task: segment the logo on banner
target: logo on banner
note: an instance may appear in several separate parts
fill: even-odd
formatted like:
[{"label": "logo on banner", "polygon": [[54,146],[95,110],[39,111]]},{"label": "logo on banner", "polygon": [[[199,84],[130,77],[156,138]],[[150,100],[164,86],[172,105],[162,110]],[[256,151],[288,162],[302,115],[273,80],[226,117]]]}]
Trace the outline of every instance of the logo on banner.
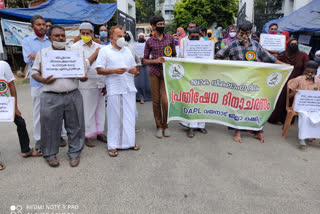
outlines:
[{"label": "logo on banner", "polygon": [[9,86],[8,82],[7,82],[4,80],[0,80],[0,94],[4,94],[9,90]]},{"label": "logo on banner", "polygon": [[247,51],[245,55],[246,60],[249,61],[255,61],[256,59],[256,53],[253,51]]},{"label": "logo on banner", "polygon": [[185,75],[185,68],[180,64],[172,64],[171,66],[170,64],[169,70],[169,74],[172,79],[177,80],[178,80],[184,77]]},{"label": "logo on banner", "polygon": [[274,72],[270,74],[267,78],[266,82],[269,87],[271,87],[271,88],[276,86],[280,84],[283,78],[283,74],[280,72]]},{"label": "logo on banner", "polygon": [[171,57],[173,52],[171,46],[169,46],[169,45],[165,47],[164,51],[164,55],[167,57]]}]

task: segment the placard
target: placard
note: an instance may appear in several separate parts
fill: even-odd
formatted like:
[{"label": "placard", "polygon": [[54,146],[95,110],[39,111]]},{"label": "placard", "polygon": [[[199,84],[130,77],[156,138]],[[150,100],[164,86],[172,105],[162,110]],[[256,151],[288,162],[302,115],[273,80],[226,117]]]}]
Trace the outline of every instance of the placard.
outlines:
[{"label": "placard", "polygon": [[308,44],[306,45],[310,44],[311,36],[312,35],[299,35],[298,43],[299,42],[301,44]]},{"label": "placard", "polygon": [[50,50],[48,51],[43,52],[45,53],[41,53],[42,67],[42,74],[43,78],[46,78],[52,75],[53,75],[54,78],[75,78],[84,77],[85,75],[85,64],[83,52],[79,51],[64,51],[54,50]]},{"label": "placard", "polygon": [[260,45],[267,50],[272,51],[284,51],[285,49],[286,43],[286,39],[285,35],[281,35],[267,34],[261,34],[260,37]]},{"label": "placard", "polygon": [[302,111],[311,112],[319,112],[320,110],[320,93],[319,89],[315,89],[314,91],[310,90],[299,90],[295,97],[295,100],[294,111],[298,112]]},{"label": "placard", "polygon": [[312,48],[312,47],[301,44],[297,45],[299,46],[299,50],[302,52],[305,52],[308,56],[310,52]]},{"label": "placard", "polygon": [[210,59],[214,59],[214,41],[194,40],[185,40],[184,43],[183,57],[186,58],[195,58]]},{"label": "placard", "polygon": [[14,121],[15,111],[15,99],[14,97],[10,97],[0,96],[0,122],[12,122]]},{"label": "placard", "polygon": [[180,46],[175,46],[176,53],[176,57],[179,58],[180,58]]},{"label": "placard", "polygon": [[135,47],[137,56],[140,58],[143,58],[144,56],[145,43],[133,43],[132,45]]}]

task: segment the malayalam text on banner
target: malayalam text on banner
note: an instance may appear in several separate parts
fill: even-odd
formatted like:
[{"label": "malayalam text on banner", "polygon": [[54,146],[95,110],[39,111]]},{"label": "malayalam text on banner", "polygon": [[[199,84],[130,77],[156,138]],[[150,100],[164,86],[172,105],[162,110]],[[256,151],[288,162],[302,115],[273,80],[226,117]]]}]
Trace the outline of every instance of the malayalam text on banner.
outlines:
[{"label": "malayalam text on banner", "polygon": [[42,67],[42,75],[45,79],[46,78],[52,75],[53,75],[54,78],[75,78],[84,77],[85,75],[85,64],[83,52],[79,51],[64,51],[54,50],[50,50],[45,52],[41,53]]},{"label": "malayalam text on banner", "polygon": [[261,130],[271,114],[273,110],[279,95],[285,83],[293,68],[292,66],[265,63],[241,61],[208,60],[202,59],[181,59],[167,58],[164,67],[164,74],[169,106],[168,113],[168,121],[176,120],[188,122],[207,122],[216,123],[240,129],[257,130]]}]

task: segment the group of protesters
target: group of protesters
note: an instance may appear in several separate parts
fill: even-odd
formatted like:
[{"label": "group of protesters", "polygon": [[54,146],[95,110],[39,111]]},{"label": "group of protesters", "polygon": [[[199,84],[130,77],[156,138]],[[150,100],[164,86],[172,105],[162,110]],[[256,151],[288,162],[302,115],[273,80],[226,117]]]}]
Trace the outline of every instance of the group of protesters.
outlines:
[{"label": "group of protesters", "polygon": [[[252,33],[253,24],[247,20],[242,22],[237,26],[230,25],[224,34],[221,27],[217,28],[216,33],[202,26],[198,27],[195,22],[188,22],[187,33],[180,26],[174,35],[166,34],[164,18],[156,15],[149,20],[154,34],[148,38],[143,34],[139,34],[137,39],[138,43],[145,43],[144,57],[138,58],[135,49],[130,43],[135,40],[130,31],[125,31],[124,26],[112,26],[109,31],[106,26],[101,26],[99,30],[100,37],[96,39],[94,35],[94,28],[89,22],[83,22],[79,28],[79,36],[70,47],[66,45],[65,29],[37,15],[32,17],[31,24],[34,34],[23,40],[23,57],[29,68],[32,101],[33,105],[33,135],[35,142],[34,148],[30,149],[30,141],[25,123],[16,100],[15,118],[21,149],[21,156],[26,158],[42,156],[52,168],[60,165],[57,156],[60,147],[68,146],[68,153],[71,167],[77,167],[80,161],[80,154],[85,145],[89,147],[97,146],[93,137],[106,144],[109,156],[116,157],[120,149],[140,150],[135,140],[137,113],[136,100],[143,104],[145,99],[152,98],[153,113],[156,126],[155,137],[160,139],[171,136],[167,121],[168,109],[168,101],[165,84],[162,65],[165,61],[165,48],[172,50],[170,57],[176,57],[183,56],[184,40],[211,40],[215,41],[215,60],[230,60],[247,61],[246,51],[254,51],[258,57],[252,61],[282,64],[289,64],[295,67],[288,80],[295,79],[288,85],[296,94],[298,90],[320,90],[319,78],[315,78],[319,67],[320,51],[316,52],[315,61],[309,61],[309,56],[298,50],[298,40],[289,38],[289,32],[280,32],[287,37],[286,51],[276,52],[264,49],[259,43],[259,36]],[[76,78],[57,78],[50,76],[45,79],[42,75],[42,55],[51,50],[62,51],[79,51],[84,53],[86,77]],[[286,92],[287,84],[282,91],[275,109],[269,120],[272,123],[283,125],[286,115]],[[305,139],[320,138],[316,128],[309,129],[307,118],[311,115],[305,114],[303,119],[299,120],[299,142],[300,146],[306,146]],[[9,82],[11,96],[17,98],[12,71],[6,62],[0,61],[0,78]],[[186,127],[188,137],[194,138],[196,130],[204,134],[208,133],[204,123],[192,123],[180,122],[182,126]],[[233,138],[234,142],[242,142],[241,132],[246,130],[233,129],[235,133]],[[265,141],[263,130],[251,132],[261,143]],[[277,24],[271,24],[269,34],[279,34]],[[107,136],[104,130],[107,114]],[[143,80],[135,81],[143,75]],[[68,142],[63,138],[68,135]],[[5,168],[2,163],[0,170]]]}]

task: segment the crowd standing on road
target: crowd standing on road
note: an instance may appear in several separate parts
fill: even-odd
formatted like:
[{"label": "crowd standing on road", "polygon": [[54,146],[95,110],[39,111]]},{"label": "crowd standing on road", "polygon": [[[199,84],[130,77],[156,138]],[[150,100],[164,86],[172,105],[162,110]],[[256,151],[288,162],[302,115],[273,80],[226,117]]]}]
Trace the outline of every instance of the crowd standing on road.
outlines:
[{"label": "crowd standing on road", "polygon": [[[136,100],[142,104],[148,100],[152,100],[153,114],[156,127],[155,136],[160,139],[171,136],[167,122],[168,102],[163,72],[164,57],[183,57],[184,43],[188,40],[213,40],[215,45],[215,60],[224,60],[253,61],[293,65],[294,69],[281,93],[273,113],[269,119],[270,123],[281,125],[285,123],[287,111],[286,106],[287,95],[291,103],[298,90],[320,90],[320,81],[318,77],[320,73],[320,51],[316,51],[311,61],[306,53],[299,51],[297,38],[290,38],[289,32],[283,31],[279,32],[278,24],[272,23],[269,27],[269,34],[281,34],[286,36],[286,47],[284,51],[273,51],[264,49],[259,43],[259,33],[252,32],[253,26],[250,21],[242,21],[238,26],[230,25],[225,31],[219,26],[215,32],[205,26],[197,26],[197,22],[189,21],[186,31],[180,26],[173,35],[166,33],[164,17],[154,16],[149,20],[153,30],[151,35],[140,34],[136,38],[122,26],[112,26],[108,31],[108,26],[104,25],[99,28],[99,38],[95,38],[93,26],[87,22],[82,23],[79,28],[79,35],[71,47],[66,45],[66,36],[64,28],[36,14],[31,20],[31,24],[34,34],[23,40],[23,56],[29,72],[33,107],[33,136],[35,144],[32,150],[26,124],[18,107],[17,96],[14,82],[15,78],[8,63],[0,61],[0,79],[8,82],[11,96],[16,99],[14,124],[16,124],[21,150],[21,156],[25,158],[42,156],[52,168],[60,165],[57,156],[60,147],[68,145],[68,154],[71,166],[76,167],[80,162],[80,155],[85,145],[89,147],[97,146],[93,138],[107,144],[107,150],[110,157],[117,157],[119,149],[131,149],[136,151],[140,149],[135,140],[137,113]],[[70,50],[83,52],[85,60],[84,72],[87,76],[79,78],[61,78],[57,79],[52,76],[44,78],[42,74],[42,65],[41,55],[51,50],[55,50],[63,52]],[[319,137],[319,112],[304,112],[299,114],[299,147],[305,148],[307,140],[314,141]],[[195,137],[196,130],[204,134],[208,133],[204,123],[190,123],[180,122],[186,129],[187,137],[191,138]],[[145,44],[144,57],[138,57],[135,48],[131,43],[135,40]],[[265,140],[263,130],[252,133],[262,144]],[[241,131],[248,131],[236,129],[233,139],[236,142],[242,142]],[[257,57],[251,60],[245,54],[248,50],[256,53]],[[107,113],[107,136],[104,130]],[[314,123],[310,124],[310,118],[318,120]],[[5,169],[4,165],[0,162],[0,170]],[[292,91],[288,96],[287,87]],[[166,50],[170,50],[170,55],[166,55]],[[68,142],[63,138],[68,135]]]}]

